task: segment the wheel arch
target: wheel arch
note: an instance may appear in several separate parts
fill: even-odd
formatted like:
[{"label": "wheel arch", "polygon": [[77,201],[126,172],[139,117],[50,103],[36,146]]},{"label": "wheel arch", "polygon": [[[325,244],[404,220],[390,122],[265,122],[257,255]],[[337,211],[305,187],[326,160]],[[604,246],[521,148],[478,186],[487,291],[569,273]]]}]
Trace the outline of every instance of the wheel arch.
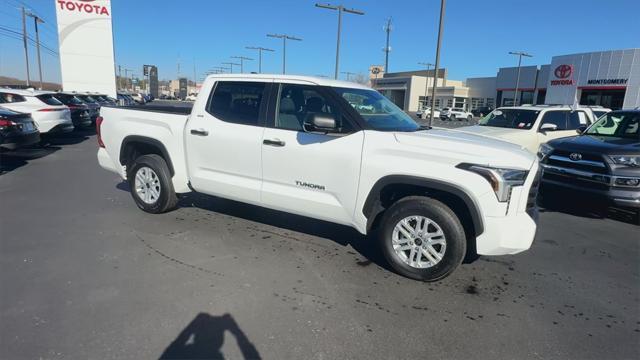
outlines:
[{"label": "wheel arch", "polygon": [[133,161],[138,156],[150,154],[156,154],[161,156],[166,161],[171,177],[175,176],[175,172],[171,158],[166,148],[159,140],[143,136],[131,135],[123,139],[120,149],[119,161],[121,165],[127,165]]},{"label": "wheel arch", "polygon": [[478,204],[465,190],[455,185],[438,180],[405,175],[389,175],[378,180],[370,190],[362,209],[362,213],[367,219],[367,232],[376,226],[383,212],[396,201],[407,196],[418,195],[429,196],[441,201],[450,207],[460,217],[466,232],[475,238],[484,232],[484,226]]}]

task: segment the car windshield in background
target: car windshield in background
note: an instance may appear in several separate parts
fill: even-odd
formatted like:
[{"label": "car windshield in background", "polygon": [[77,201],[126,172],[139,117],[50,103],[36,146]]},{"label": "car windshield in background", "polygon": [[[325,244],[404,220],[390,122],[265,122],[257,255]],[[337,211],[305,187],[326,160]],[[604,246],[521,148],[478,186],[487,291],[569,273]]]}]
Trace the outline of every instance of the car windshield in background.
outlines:
[{"label": "car windshield in background", "polygon": [[599,118],[604,115],[607,114],[607,111],[602,111],[592,110],[592,111],[596,118]]},{"label": "car windshield in background", "polygon": [[65,104],[70,105],[81,105],[85,103],[75,96],[71,95],[59,94],[60,95],[56,95],[56,98]]},{"label": "car windshield in background", "polygon": [[383,131],[415,131],[421,128],[410,116],[405,113],[392,102],[381,94],[373,90],[346,88],[332,88],[342,97],[359,113],[369,126],[376,130]]},{"label": "car windshield in background", "polygon": [[53,105],[55,106],[62,105],[64,104],[57,99],[56,99],[53,94],[45,94],[41,95],[38,95],[37,98],[48,105]]},{"label": "car windshield in background", "polygon": [[585,131],[585,134],[600,136],[606,136],[637,139],[640,139],[640,113],[635,112],[623,113],[609,113],[601,118]]},{"label": "car windshield in background", "polygon": [[497,109],[492,112],[483,118],[479,120],[478,125],[483,126],[518,129],[528,130],[532,128],[540,111],[533,110],[511,109]]}]

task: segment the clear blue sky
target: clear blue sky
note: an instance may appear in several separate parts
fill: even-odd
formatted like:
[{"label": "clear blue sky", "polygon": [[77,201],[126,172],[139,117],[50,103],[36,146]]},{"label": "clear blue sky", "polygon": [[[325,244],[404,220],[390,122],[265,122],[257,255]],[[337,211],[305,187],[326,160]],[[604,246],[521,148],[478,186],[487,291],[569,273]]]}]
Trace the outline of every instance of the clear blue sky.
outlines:
[{"label": "clear blue sky", "polygon": [[[183,75],[193,77],[194,58],[199,77],[209,68],[230,60],[229,56],[242,55],[257,58],[257,54],[244,46],[263,46],[275,49],[276,53],[265,53],[262,71],[279,73],[281,69],[281,41],[266,37],[266,33],[287,33],[303,38],[303,42],[289,42],[287,49],[287,73],[332,76],[334,71],[337,12],[315,8],[313,0],[253,0],[231,1],[196,0],[112,0],[112,7],[116,62],[141,73],[142,64],[157,64],[161,80],[176,77],[178,57]],[[449,78],[462,80],[468,77],[495,75],[497,68],[515,65],[516,59],[506,53],[515,50],[523,50],[535,55],[525,64],[547,64],[552,56],[571,53],[640,47],[640,0],[541,0],[531,1],[509,0],[448,0],[446,12],[441,64],[449,70]],[[415,70],[418,62],[434,62],[440,0],[385,1],[344,0],[343,5],[366,11],[364,16],[344,14],[340,70],[366,74],[369,64],[383,64],[385,34],[383,30],[385,19],[392,16],[394,25],[391,40],[390,71]],[[24,3],[48,22],[43,28],[42,41],[57,51],[54,0],[0,0],[0,26],[20,31],[21,27],[19,4]],[[0,31],[0,75],[25,78],[24,59],[21,41],[7,36],[7,31]],[[60,81],[59,63],[57,58],[45,52],[43,56],[45,80]],[[257,71],[257,60],[246,65],[245,71]],[[34,51],[31,47],[32,78],[36,71]],[[33,25],[30,21],[28,28],[33,36]]]}]

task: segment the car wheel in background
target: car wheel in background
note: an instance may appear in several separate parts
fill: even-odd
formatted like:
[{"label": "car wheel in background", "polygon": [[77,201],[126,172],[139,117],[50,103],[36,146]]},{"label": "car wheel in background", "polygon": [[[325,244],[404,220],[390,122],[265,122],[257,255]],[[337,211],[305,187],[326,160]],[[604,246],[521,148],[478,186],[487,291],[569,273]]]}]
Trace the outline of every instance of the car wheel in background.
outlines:
[{"label": "car wheel in background", "polygon": [[468,121],[472,121],[473,117],[472,115],[469,115],[467,118]]},{"label": "car wheel in background", "polygon": [[386,259],[392,268],[400,274],[413,279],[425,281],[437,281],[447,276],[457,268],[463,261],[466,251],[466,239],[464,230],[458,218],[452,210],[441,202],[427,197],[417,196],[411,196],[400,200],[394,204],[384,213],[378,233],[378,242]]},{"label": "car wheel in background", "polygon": [[131,194],[137,206],[142,210],[146,212],[156,214],[165,212],[174,208],[177,204],[178,199],[174,191],[169,170],[165,160],[160,156],[153,153],[148,155],[143,155],[135,159],[133,163],[127,166],[127,178],[129,183]]}]

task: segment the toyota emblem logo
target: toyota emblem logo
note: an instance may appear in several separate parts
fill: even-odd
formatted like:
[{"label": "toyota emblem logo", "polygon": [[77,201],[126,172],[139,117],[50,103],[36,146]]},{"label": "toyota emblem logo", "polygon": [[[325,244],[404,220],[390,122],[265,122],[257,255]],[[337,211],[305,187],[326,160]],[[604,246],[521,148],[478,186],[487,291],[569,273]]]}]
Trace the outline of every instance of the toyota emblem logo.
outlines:
[{"label": "toyota emblem logo", "polygon": [[571,153],[569,157],[570,159],[574,161],[578,161],[582,159],[582,155],[578,153]]},{"label": "toyota emblem logo", "polygon": [[559,66],[554,70],[554,74],[556,78],[563,79],[570,77],[573,71],[573,66],[564,64]]}]

